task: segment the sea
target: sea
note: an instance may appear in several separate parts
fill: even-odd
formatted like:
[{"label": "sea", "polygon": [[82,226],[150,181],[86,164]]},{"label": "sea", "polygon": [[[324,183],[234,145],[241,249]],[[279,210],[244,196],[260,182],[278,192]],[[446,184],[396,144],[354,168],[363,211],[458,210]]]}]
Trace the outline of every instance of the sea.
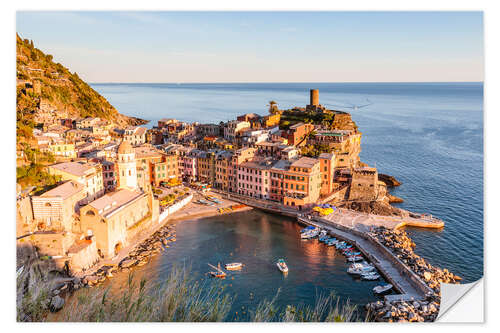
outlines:
[{"label": "sea", "polygon": [[[395,176],[403,185],[391,190],[392,194],[404,199],[400,207],[416,212],[429,213],[444,220],[446,225],[442,230],[405,228],[416,244],[416,252],[434,265],[447,269],[463,278],[463,283],[473,282],[483,276],[483,82],[465,83],[244,83],[208,84],[90,84],[93,88],[106,98],[120,113],[150,120],[148,127],[156,125],[159,118],[173,118],[187,122],[216,123],[233,119],[245,113],[267,114],[269,101],[276,101],[280,110],[308,104],[310,89],[319,89],[319,103],[332,109],[349,111],[362,133],[361,161],[378,168],[379,172]],[[291,219],[254,210],[235,214],[181,222],[177,225],[177,242],[149,264],[137,269],[151,279],[164,280],[174,266],[188,267],[200,279],[207,279],[208,263],[239,261],[247,264],[241,272],[234,273],[223,282],[236,298],[229,320],[243,320],[261,300],[275,298],[279,307],[291,304],[313,305],[319,296],[333,292],[344,302],[348,301],[361,306],[376,299],[370,290],[380,282],[359,281],[346,274],[347,264],[335,250],[315,241],[304,242],[297,237],[300,227]],[[290,268],[289,276],[283,277],[275,266],[277,258],[285,258]],[[113,281],[114,288],[120,281]]]}]

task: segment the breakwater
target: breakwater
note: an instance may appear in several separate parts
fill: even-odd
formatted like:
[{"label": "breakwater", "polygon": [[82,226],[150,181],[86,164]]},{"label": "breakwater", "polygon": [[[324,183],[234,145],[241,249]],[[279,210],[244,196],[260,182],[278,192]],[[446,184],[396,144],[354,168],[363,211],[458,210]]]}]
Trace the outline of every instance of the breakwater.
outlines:
[{"label": "breakwater", "polygon": [[[400,294],[385,296],[384,301],[366,304],[366,307],[374,321],[433,321],[438,316],[440,300],[439,282],[458,283],[462,279],[444,269],[434,268],[423,259],[414,254],[412,248],[408,249],[407,244],[412,242],[406,234],[401,238],[394,237],[389,241],[381,238],[380,233],[386,232],[385,237],[392,233],[396,235],[404,235],[398,230],[406,221],[400,218],[396,219],[386,218],[379,220],[375,217],[376,224],[370,225],[370,219],[365,218],[362,223],[345,222],[345,217],[341,218],[342,212],[324,218],[296,211],[278,204],[271,203],[256,199],[249,199],[238,195],[226,194],[229,198],[263,210],[269,212],[296,217],[301,224],[312,225],[328,230],[329,233],[354,245],[369,259]],[[424,215],[418,215],[408,212],[407,224],[417,220],[424,227],[428,224],[430,228],[442,227],[442,221],[433,217]],[[354,214],[357,219],[360,215],[349,210],[348,214]],[[336,223],[337,220],[344,223]]]}]

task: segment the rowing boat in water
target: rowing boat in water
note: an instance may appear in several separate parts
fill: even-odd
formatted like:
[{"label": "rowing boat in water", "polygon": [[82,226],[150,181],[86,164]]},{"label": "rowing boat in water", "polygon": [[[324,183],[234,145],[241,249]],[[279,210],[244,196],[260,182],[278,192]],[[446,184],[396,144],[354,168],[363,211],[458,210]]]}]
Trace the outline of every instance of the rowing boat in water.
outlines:
[{"label": "rowing boat in water", "polygon": [[220,268],[220,264],[219,262],[218,267],[212,266],[214,265],[208,264],[208,265],[216,270],[217,271],[211,271],[209,272],[212,277],[221,278],[225,278],[227,274]]},{"label": "rowing boat in water", "polygon": [[226,264],[225,265],[226,270],[239,270],[241,269],[243,265],[242,263],[237,263],[238,262],[234,263],[230,263]]}]

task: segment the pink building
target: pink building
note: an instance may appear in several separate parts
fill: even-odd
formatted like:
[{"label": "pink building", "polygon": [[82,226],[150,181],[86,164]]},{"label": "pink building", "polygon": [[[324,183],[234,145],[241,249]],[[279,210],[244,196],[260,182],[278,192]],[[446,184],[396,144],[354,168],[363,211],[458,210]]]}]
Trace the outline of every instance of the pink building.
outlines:
[{"label": "pink building", "polygon": [[273,163],[271,159],[253,159],[253,160],[241,163],[238,167],[237,184],[238,194],[244,195],[261,199],[269,199],[270,191],[270,169]]},{"label": "pink building", "polygon": [[182,156],[182,160],[183,170],[182,174],[184,178],[188,180],[192,180],[196,179],[198,173],[197,172],[197,157],[196,150],[192,150],[192,151]]}]

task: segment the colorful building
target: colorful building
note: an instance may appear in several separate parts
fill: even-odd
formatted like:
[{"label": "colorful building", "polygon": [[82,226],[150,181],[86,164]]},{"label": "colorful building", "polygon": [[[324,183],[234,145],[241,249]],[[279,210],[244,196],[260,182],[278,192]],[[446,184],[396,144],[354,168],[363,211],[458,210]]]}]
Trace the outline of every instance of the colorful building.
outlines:
[{"label": "colorful building", "polygon": [[300,209],[309,207],[317,201],[320,195],[321,187],[321,182],[320,161],[317,159],[306,157],[301,157],[290,165],[289,169],[284,172],[284,194],[283,203],[287,206],[291,206]]},{"label": "colorful building", "polygon": [[84,204],[86,200],[87,194],[83,185],[75,180],[70,180],[46,192],[39,196],[32,196],[33,218],[38,230],[65,231],[70,232],[74,232],[74,215],[79,212],[80,206]]},{"label": "colorful building", "polygon": [[50,175],[60,176],[62,180],[73,180],[78,182],[84,186],[87,196],[85,200],[86,203],[95,200],[104,194],[104,186],[101,165],[97,163],[88,163],[82,161],[78,162],[68,162],[52,165],[47,168]]}]

